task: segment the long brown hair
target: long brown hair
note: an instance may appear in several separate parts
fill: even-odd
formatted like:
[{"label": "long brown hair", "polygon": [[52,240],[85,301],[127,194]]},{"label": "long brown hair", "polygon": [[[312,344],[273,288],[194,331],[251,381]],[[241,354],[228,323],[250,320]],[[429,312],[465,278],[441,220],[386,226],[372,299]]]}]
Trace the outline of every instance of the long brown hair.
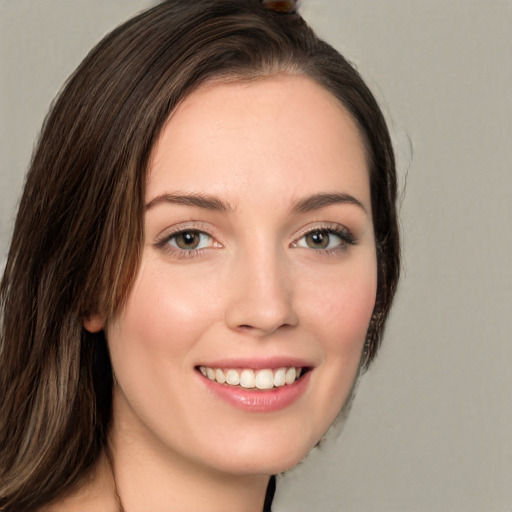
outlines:
[{"label": "long brown hair", "polygon": [[108,320],[122,307],[138,267],[143,235],[143,206],[145,175],[151,151],[166,119],[181,100],[207,80],[223,78],[246,80],[282,72],[298,73],[311,77],[337,97],[357,121],[367,152],[378,263],[377,299],[361,365],[365,370],[376,354],[399,276],[399,238],[396,213],[396,181],[393,151],[385,122],[376,101],[356,71],[336,50],[318,38],[298,14],[273,12],[256,0],[168,0],[133,18],[102,39],[71,77],[47,118],[28,173],[0,291],[0,511],[31,511],[80,485],[98,459],[106,441],[111,413],[112,374],[104,335],[87,333],[82,326],[83,317],[100,311]]}]

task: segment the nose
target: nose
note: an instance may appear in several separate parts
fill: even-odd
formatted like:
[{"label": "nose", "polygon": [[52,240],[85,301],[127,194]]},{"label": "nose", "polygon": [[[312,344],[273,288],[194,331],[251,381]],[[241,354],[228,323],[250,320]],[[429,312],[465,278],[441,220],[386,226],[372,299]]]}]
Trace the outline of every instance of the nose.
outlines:
[{"label": "nose", "polygon": [[292,327],[298,325],[298,317],[293,304],[293,282],[286,267],[286,261],[275,251],[252,252],[236,259],[231,269],[228,304],[226,310],[226,323],[231,329],[248,333],[255,336],[263,337],[271,334],[285,327]]}]

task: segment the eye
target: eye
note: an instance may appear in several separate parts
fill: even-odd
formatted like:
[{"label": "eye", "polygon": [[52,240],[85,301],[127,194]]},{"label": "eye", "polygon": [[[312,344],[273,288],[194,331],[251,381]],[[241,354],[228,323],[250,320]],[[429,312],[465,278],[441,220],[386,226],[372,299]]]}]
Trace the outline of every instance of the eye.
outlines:
[{"label": "eye", "polygon": [[204,232],[196,230],[185,230],[174,234],[167,239],[167,243],[173,247],[181,250],[188,251],[203,249],[213,245],[213,239],[211,236]]},{"label": "eye", "polygon": [[310,232],[305,235],[299,240],[297,244],[299,247],[303,247],[313,249],[322,250],[331,249],[338,246],[343,242],[339,236],[332,232],[325,230],[319,230]]},{"label": "eye", "polygon": [[348,244],[353,244],[354,240],[352,236],[344,230],[321,228],[323,229],[317,229],[310,231],[302,236],[295,244],[296,247],[307,248],[322,251],[336,250],[338,248],[342,249]]}]

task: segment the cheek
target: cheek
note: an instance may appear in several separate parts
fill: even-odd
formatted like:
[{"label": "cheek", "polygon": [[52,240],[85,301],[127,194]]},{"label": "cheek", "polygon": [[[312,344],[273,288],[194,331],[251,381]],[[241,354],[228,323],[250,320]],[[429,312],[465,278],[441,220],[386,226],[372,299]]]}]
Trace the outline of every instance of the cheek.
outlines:
[{"label": "cheek", "polygon": [[335,336],[334,340],[335,344],[333,348],[339,350],[350,349],[350,345],[354,345],[355,350],[359,349],[364,341],[375,303],[376,291],[376,286],[373,279],[362,278],[360,279],[353,279],[345,283],[336,296],[336,300],[331,302],[329,315],[331,323],[332,334]]},{"label": "cheek", "polygon": [[219,306],[217,296],[211,291],[214,287],[195,276],[184,275],[169,271],[159,271],[156,265],[146,265],[141,271],[122,313],[112,330],[113,338],[123,340],[123,344],[130,344],[133,350],[145,352],[149,355],[160,352],[174,352],[179,353],[188,348],[192,340],[199,336],[203,328],[217,313]]},{"label": "cheek", "polygon": [[[338,353],[341,355],[352,349],[359,350],[362,346],[375,304],[377,281],[377,275],[376,264],[374,258],[368,258],[367,262],[363,261],[360,265],[354,265],[344,271],[316,277],[316,283],[308,283],[310,308],[313,317],[316,324],[321,327],[327,350],[334,354]],[[311,290],[316,290],[315,294],[311,294]]]},{"label": "cheek", "polygon": [[332,275],[330,280],[323,279],[324,287],[317,283],[315,296],[310,296],[311,303],[316,305],[311,307],[310,330],[316,329],[316,338],[322,344],[323,360],[320,370],[316,373],[315,388],[314,413],[317,418],[322,418],[322,424],[317,433],[321,437],[338,415],[349,397],[357,374],[368,327],[374,307],[376,294],[376,267],[370,259],[368,264],[348,272],[340,272],[335,279]]},{"label": "cheek", "polygon": [[[117,402],[119,417],[126,418],[138,425],[140,420],[163,439],[168,435],[168,411],[187,411],[181,391],[190,376],[195,349],[218,317],[219,301],[211,291],[213,285],[185,272],[177,273],[169,266],[158,265],[148,258],[141,267],[136,281],[121,314],[108,326],[107,335],[112,364],[117,384],[116,392],[120,398]],[[186,435],[186,422],[178,422],[171,431]]]}]

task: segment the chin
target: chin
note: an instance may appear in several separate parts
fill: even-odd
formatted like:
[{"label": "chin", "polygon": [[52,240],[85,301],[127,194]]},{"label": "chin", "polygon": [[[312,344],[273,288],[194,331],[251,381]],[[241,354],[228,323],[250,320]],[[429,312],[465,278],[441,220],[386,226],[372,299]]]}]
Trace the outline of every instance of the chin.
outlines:
[{"label": "chin", "polygon": [[223,472],[241,475],[273,475],[285,472],[299,464],[320,441],[331,423],[320,429],[305,425],[299,421],[295,425],[277,424],[260,425],[255,429],[247,428],[243,435],[231,435],[229,444],[223,439],[210,446],[211,451],[206,446],[202,453],[203,457],[210,451],[210,464]]},{"label": "chin", "polygon": [[237,457],[229,461],[221,461],[216,467],[225,473],[244,476],[251,475],[276,475],[288,471],[300,463],[307,455],[313,447],[313,446],[306,449],[302,448],[287,452],[280,450],[275,451],[271,453],[267,451],[262,451],[249,457]]}]

